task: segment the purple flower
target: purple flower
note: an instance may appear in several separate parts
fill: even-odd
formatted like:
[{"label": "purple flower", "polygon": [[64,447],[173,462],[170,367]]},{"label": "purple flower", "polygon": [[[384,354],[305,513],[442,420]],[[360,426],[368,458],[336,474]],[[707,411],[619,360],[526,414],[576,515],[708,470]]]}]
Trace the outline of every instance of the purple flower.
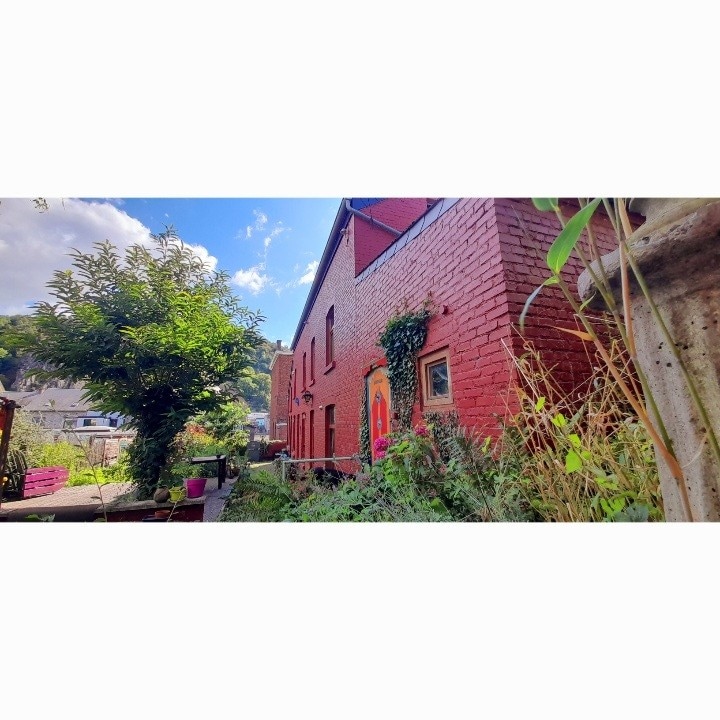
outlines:
[{"label": "purple flower", "polygon": [[375,456],[377,460],[380,460],[385,458],[386,456],[386,452],[382,450],[377,450]]},{"label": "purple flower", "polygon": [[419,425],[415,427],[415,432],[416,436],[428,437],[428,428],[423,425]]},{"label": "purple flower", "polygon": [[376,452],[384,452],[389,448],[390,444],[389,440],[385,437],[378,437],[374,442],[373,447]]}]

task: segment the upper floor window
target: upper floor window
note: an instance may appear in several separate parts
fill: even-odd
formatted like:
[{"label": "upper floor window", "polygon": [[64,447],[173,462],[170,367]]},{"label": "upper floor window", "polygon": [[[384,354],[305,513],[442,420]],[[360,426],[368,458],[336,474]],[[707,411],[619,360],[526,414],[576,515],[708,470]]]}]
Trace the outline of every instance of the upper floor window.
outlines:
[{"label": "upper floor window", "polygon": [[335,359],[334,348],[334,306],[331,306],[326,316],[326,365],[330,365]]},{"label": "upper floor window", "polygon": [[313,385],[315,378],[315,338],[313,337],[311,341],[310,354],[310,384]]}]

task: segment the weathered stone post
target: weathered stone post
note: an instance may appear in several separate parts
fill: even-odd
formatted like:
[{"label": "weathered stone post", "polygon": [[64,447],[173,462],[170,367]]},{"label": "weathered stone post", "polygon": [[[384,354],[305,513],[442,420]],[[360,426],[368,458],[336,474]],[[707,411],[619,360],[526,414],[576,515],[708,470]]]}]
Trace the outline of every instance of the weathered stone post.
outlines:
[{"label": "weathered stone post", "polygon": [[[716,437],[720,440],[720,199],[642,199],[631,202],[631,209],[646,216],[646,222],[629,238],[629,245],[677,350],[696,385]],[[631,312],[634,325],[638,359],[656,401],[658,409],[672,442],[675,455],[684,472],[692,518],[686,516],[677,483],[663,459],[657,455],[666,520],[720,521],[720,466],[712,449],[706,426],[691,397],[682,371],[633,275],[630,271]],[[617,303],[621,303],[619,252],[615,251],[601,258]],[[584,299],[595,289],[586,270],[580,277],[579,292]]]}]

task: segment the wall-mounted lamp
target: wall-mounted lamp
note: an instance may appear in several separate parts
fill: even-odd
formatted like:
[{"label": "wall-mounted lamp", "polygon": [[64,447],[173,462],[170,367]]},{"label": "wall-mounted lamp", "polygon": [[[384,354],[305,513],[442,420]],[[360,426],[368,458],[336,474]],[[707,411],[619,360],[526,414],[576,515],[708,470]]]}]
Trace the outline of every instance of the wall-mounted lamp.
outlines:
[{"label": "wall-mounted lamp", "polygon": [[313,398],[313,395],[307,390],[305,390],[302,394],[302,398],[306,404],[310,404]]}]

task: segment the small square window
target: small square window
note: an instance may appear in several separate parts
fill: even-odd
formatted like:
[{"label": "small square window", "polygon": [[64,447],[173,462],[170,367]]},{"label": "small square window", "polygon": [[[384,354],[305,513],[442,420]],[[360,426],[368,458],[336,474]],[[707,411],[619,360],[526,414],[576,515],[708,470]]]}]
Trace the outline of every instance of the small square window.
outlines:
[{"label": "small square window", "polygon": [[445,397],[449,397],[449,382],[447,362],[443,360],[427,365],[428,383],[428,396],[432,398]]},{"label": "small square window", "polygon": [[443,405],[452,403],[452,389],[450,373],[449,353],[447,348],[420,359],[421,367],[422,388],[424,405]]}]

